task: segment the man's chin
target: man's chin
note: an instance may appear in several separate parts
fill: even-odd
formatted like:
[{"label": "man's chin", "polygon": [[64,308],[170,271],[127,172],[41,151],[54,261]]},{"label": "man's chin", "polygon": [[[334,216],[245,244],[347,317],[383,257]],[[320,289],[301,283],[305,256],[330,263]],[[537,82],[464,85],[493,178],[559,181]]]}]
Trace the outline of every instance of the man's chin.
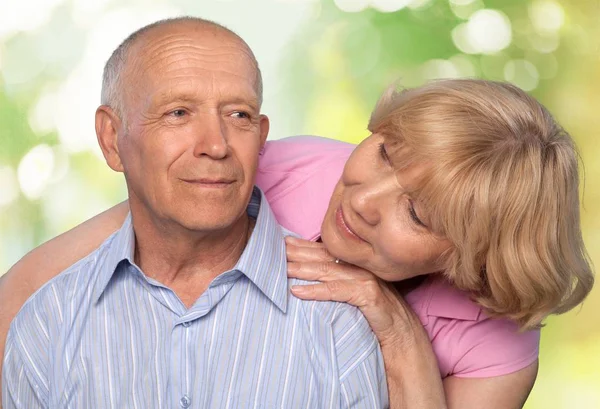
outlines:
[{"label": "man's chin", "polygon": [[233,217],[230,215],[225,216],[216,214],[216,215],[209,217],[202,217],[186,218],[176,222],[183,228],[191,232],[204,233],[216,233],[232,229],[237,223],[239,218]]}]

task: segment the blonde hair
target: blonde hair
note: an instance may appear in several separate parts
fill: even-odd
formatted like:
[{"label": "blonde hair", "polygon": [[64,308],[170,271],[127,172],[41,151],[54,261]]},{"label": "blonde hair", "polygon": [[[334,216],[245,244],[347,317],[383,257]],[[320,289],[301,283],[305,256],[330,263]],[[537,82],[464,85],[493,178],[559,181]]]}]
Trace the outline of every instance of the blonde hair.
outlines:
[{"label": "blonde hair", "polygon": [[425,164],[426,169],[414,194],[426,210],[433,230],[449,239],[455,245],[444,255],[445,275],[456,287],[471,292],[475,301],[492,315],[513,319],[524,329],[537,327],[548,314],[568,311],[582,301],[591,289],[594,279],[580,231],[578,157],[574,142],[540,103],[520,89],[507,83],[468,79],[435,81],[419,88],[397,91],[393,86],[380,98],[369,124],[369,131],[383,135],[392,146],[391,151],[407,166],[416,162]]}]

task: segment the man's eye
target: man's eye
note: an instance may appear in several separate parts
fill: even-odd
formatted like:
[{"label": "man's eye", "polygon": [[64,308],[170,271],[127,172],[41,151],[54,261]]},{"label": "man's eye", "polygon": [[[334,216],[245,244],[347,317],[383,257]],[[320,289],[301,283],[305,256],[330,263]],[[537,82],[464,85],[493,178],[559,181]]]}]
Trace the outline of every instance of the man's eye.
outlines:
[{"label": "man's eye", "polygon": [[186,115],[186,111],[183,109],[177,109],[172,111],[171,110],[170,115],[171,115],[175,117],[182,117]]},{"label": "man's eye", "polygon": [[246,112],[241,111],[237,111],[232,114],[233,117],[240,119],[248,119],[250,118],[250,114]]}]

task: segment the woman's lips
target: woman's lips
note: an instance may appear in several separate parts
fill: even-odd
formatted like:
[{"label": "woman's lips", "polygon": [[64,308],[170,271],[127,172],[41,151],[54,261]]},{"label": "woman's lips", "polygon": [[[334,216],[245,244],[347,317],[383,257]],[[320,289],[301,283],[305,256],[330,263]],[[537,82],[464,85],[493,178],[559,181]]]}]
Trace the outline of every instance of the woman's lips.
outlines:
[{"label": "woman's lips", "polygon": [[338,228],[341,232],[343,234],[350,239],[355,241],[362,242],[365,241],[353,231],[350,226],[346,223],[343,212],[341,206],[336,212],[335,216],[336,220],[336,224]]}]

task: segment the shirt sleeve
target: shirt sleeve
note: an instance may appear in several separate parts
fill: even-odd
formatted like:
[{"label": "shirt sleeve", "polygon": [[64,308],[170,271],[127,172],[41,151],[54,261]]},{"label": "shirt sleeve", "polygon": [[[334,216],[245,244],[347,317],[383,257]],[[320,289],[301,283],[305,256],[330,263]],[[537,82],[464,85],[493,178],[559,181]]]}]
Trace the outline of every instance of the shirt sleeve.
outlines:
[{"label": "shirt sleeve", "polygon": [[539,356],[540,330],[520,331],[515,323],[505,319],[493,319],[487,318],[480,321],[469,322],[465,321],[456,326],[450,338],[454,340],[451,355],[452,367],[450,375],[458,377],[471,378],[492,377],[506,375],[521,370],[533,363]]},{"label": "shirt sleeve", "polygon": [[28,361],[24,359],[15,338],[14,328],[11,328],[7,338],[5,354],[2,375],[2,407],[5,409],[37,409],[48,408],[48,392],[47,387],[42,386],[40,380],[36,381],[33,375],[34,369]]},{"label": "shirt sleeve", "polygon": [[388,394],[385,374],[382,370],[384,367],[378,344],[350,373],[349,372],[341,382],[341,397],[340,408],[389,408]]},{"label": "shirt sleeve", "polygon": [[384,362],[380,347],[375,336],[359,310],[348,305],[339,305],[334,323],[334,334],[340,379],[340,408],[349,409],[359,408],[364,409],[389,408],[389,401]]}]

